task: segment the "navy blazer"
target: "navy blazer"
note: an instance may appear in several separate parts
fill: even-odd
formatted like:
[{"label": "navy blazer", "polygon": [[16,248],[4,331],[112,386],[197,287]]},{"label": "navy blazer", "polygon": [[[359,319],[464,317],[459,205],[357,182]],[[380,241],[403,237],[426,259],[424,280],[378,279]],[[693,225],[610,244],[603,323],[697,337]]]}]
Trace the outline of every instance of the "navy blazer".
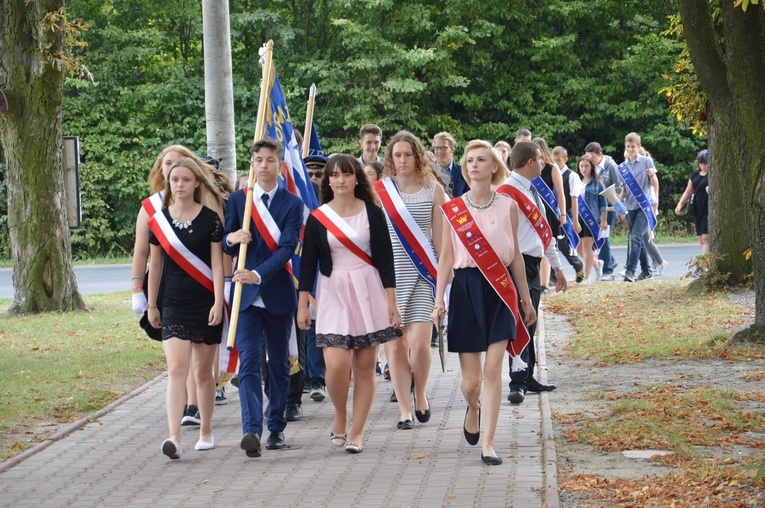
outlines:
[{"label": "navy blazer", "polygon": [[453,161],[452,168],[450,176],[451,180],[451,184],[452,196],[456,198],[460,196],[469,190],[469,187],[466,182],[462,174],[461,167],[462,166],[455,161]]},{"label": "navy blazer", "polygon": [[[268,209],[282,233],[276,250],[273,254],[250,219],[249,228],[253,240],[248,246],[244,268],[257,271],[261,278],[260,284],[243,284],[240,311],[252,305],[259,293],[267,310],[275,314],[282,314],[297,311],[297,301],[295,287],[291,276],[283,266],[294,255],[303,223],[303,213],[304,205],[301,199],[283,188],[279,186]],[[239,244],[228,246],[227,235],[244,228],[242,227],[246,195],[241,189],[230,194],[225,216],[226,221],[223,240],[224,252],[237,257],[240,248]]]}]

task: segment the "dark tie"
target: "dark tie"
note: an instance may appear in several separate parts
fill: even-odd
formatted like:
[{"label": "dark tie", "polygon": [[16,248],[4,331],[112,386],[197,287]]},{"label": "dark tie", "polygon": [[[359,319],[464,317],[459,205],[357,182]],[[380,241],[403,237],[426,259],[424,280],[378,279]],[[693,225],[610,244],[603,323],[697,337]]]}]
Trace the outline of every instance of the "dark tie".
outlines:
[{"label": "dark tie", "polygon": [[530,186],[530,192],[534,201],[535,205],[541,210],[544,210],[544,206],[542,202],[541,201],[540,196],[536,188],[532,183]]},{"label": "dark tie", "polygon": [[269,195],[268,193],[264,193],[261,198],[266,208],[268,209],[269,201]]}]

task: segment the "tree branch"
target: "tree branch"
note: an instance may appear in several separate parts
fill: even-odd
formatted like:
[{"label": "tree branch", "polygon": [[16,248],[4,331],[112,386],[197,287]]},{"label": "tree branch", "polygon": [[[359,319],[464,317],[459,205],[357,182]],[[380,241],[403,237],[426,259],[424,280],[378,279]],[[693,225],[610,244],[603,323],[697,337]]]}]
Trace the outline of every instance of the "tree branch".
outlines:
[{"label": "tree branch", "polygon": [[729,100],[730,92],[727,82],[726,62],[714,28],[708,0],[679,0],[678,4],[683,26],[683,31],[699,81],[712,102],[717,104]]}]

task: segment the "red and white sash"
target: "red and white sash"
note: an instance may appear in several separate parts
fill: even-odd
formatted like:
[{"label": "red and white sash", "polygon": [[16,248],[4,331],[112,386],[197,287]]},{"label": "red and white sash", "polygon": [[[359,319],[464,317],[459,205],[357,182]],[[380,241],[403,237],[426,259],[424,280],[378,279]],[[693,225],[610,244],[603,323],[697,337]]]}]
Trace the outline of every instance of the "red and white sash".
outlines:
[{"label": "red and white sash", "polygon": [[181,242],[164,213],[160,211],[149,218],[148,225],[157,238],[165,253],[171,258],[191,277],[211,292],[214,293],[213,276],[211,267],[194,254]]},{"label": "red and white sash", "polygon": [[153,217],[156,213],[161,211],[163,207],[163,195],[161,191],[160,191],[147,198],[142,201],[142,206],[147,213],[149,218]]},{"label": "red and white sash", "polygon": [[519,205],[519,209],[523,215],[529,222],[534,230],[539,236],[543,244],[543,252],[547,250],[553,238],[552,231],[544,215],[533,201],[528,198],[521,190],[505,182],[497,188],[496,192],[506,195],[515,201]]},{"label": "red and white sash", "polygon": [[[253,203],[251,217],[253,223],[269,249],[273,253],[277,250],[281,235],[281,231],[269,211],[264,202],[256,197],[255,189],[253,189],[252,199]],[[292,265],[292,261],[288,260],[284,266],[290,275],[294,277]]]},{"label": "red and white sash", "polygon": [[521,360],[520,355],[530,342],[530,337],[519,311],[517,290],[506,267],[481,230],[467,207],[463,198],[459,197],[444,203],[441,208],[449,224],[486,280],[513,314],[516,322],[516,339],[508,342],[507,349],[512,358],[511,371],[520,371],[527,368],[527,364]]},{"label": "red and white sash", "polygon": [[407,208],[401,197],[394,180],[390,177],[376,181],[374,185],[401,245],[421,276],[432,285],[435,291],[437,269],[437,263],[433,249],[429,241]]},{"label": "red and white sash", "polygon": [[312,215],[349,250],[368,264],[373,265],[371,254],[371,243],[363,239],[356,230],[352,228],[345,219],[338,214],[328,205],[324,204],[312,212]]}]

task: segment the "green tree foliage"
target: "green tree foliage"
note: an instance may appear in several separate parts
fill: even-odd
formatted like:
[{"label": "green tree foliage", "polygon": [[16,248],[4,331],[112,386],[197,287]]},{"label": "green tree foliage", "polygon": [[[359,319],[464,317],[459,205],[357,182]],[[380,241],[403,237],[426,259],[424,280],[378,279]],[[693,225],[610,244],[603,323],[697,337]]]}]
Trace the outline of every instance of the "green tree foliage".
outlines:
[{"label": "green tree foliage", "polygon": [[[274,58],[295,126],[302,127],[309,85],[319,86],[314,122],[326,151],[358,153],[358,127],[371,121],[381,126],[386,139],[400,129],[410,130],[427,141],[442,129],[451,132],[462,146],[472,138],[512,140],[521,127],[567,148],[574,163],[588,141],[599,141],[618,162],[622,159],[624,134],[637,130],[661,169],[663,204],[671,209],[689,176],[695,151],[703,145],[668,109],[666,96],[660,92],[682,49],[682,42],[661,35],[670,25],[674,2],[653,0],[647,2],[488,0],[334,1],[230,0],[239,169],[245,171],[254,128],[261,76],[257,51],[267,39],[275,40]],[[89,45],[83,53],[96,82],[68,80],[63,124],[67,134],[80,136],[85,161],[82,167],[84,225],[73,236],[75,253],[82,255],[130,252],[136,210],[149,189],[145,179],[157,153],[166,144],[181,143],[203,154],[205,150],[204,105],[200,4],[196,1],[132,0],[115,4],[104,0],[70,0],[67,8],[93,26],[84,36]]]}]

